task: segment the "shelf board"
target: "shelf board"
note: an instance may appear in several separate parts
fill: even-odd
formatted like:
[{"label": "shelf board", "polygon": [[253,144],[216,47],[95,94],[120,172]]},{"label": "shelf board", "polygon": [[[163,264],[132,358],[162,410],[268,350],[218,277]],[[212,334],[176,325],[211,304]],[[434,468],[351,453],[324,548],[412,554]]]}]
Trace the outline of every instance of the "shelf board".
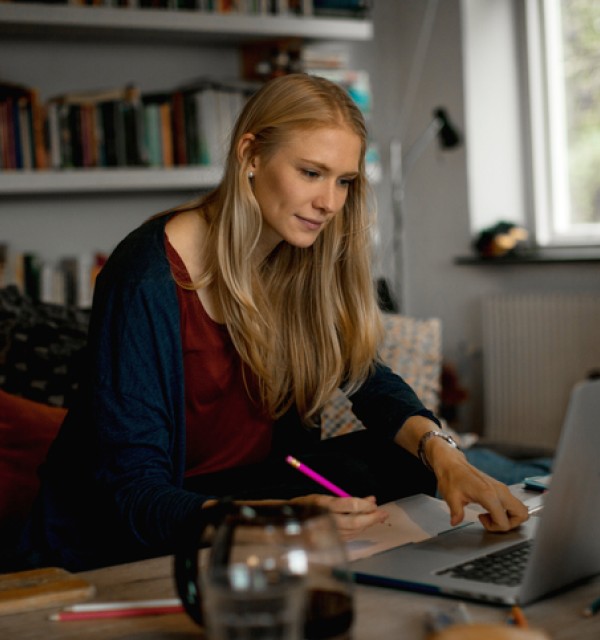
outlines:
[{"label": "shelf board", "polygon": [[471,266],[497,266],[555,264],[600,263],[600,247],[554,247],[556,248],[530,250],[517,254],[494,258],[487,258],[476,256],[458,256],[454,261],[456,265]]},{"label": "shelf board", "polygon": [[214,188],[222,175],[222,170],[217,167],[183,167],[170,169],[136,168],[102,169],[77,169],[54,171],[8,171],[0,172],[0,194],[5,195],[22,196],[61,194],[184,190],[198,191]]},{"label": "shelf board", "polygon": [[267,38],[299,37],[305,39],[355,40],[362,41],[373,38],[373,26],[371,20],[347,18],[222,14],[215,14],[189,10],[169,10],[52,5],[33,3],[9,3],[0,3],[0,33],[7,35],[29,34],[52,37],[63,35],[74,35],[78,37],[124,37],[128,39],[154,37],[163,40],[180,40],[184,38],[208,44],[249,41]]}]

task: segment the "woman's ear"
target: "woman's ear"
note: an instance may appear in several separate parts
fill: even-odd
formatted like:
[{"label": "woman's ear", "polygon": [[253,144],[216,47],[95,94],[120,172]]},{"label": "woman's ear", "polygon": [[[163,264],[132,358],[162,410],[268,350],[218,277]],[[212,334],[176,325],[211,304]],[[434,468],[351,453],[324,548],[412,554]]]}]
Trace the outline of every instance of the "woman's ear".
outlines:
[{"label": "woman's ear", "polygon": [[237,151],[238,161],[242,164],[247,163],[249,169],[255,169],[255,157],[253,151],[253,149],[255,138],[254,134],[250,133],[246,133],[241,136],[237,146]]}]

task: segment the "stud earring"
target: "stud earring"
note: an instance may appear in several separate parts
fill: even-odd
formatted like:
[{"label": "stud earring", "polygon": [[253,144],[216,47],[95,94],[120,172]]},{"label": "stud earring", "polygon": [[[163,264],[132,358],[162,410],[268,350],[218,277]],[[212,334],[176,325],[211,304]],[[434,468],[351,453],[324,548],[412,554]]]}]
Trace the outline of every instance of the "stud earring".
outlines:
[{"label": "stud earring", "polygon": [[254,178],[254,172],[252,171],[251,170],[248,174],[248,179],[251,180]]}]

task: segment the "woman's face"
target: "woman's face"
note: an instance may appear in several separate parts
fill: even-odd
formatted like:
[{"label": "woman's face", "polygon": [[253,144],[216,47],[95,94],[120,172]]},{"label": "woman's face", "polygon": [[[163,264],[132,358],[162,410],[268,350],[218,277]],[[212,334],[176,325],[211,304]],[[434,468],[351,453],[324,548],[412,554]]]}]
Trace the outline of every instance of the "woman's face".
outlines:
[{"label": "woman's face", "polygon": [[254,174],[253,189],[262,213],[264,224],[260,247],[267,255],[282,240],[296,247],[305,248],[312,245],[325,226],[343,207],[347,197],[350,183],[358,176],[361,150],[361,141],[359,136],[345,126],[295,132],[269,159],[254,158],[251,165]]}]

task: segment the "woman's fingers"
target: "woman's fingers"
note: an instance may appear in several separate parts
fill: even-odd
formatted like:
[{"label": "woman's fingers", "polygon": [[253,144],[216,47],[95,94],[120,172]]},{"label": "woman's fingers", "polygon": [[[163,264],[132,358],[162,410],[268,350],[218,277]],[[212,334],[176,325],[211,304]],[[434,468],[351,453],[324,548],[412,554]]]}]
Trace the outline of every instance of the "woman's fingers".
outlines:
[{"label": "woman's fingers", "polygon": [[451,474],[445,479],[444,486],[440,488],[449,507],[453,526],[458,524],[464,519],[464,507],[469,504],[474,503],[481,505],[487,512],[479,517],[484,527],[491,531],[507,531],[518,526],[528,518],[528,512],[526,506],[511,494],[507,487],[472,467],[469,474],[455,476]]},{"label": "woman's fingers", "polygon": [[341,498],[320,494],[314,494],[293,499],[292,502],[302,502],[314,504],[328,508],[334,517],[340,534],[343,539],[349,539],[356,536],[369,527],[387,520],[389,514],[377,507],[375,498],[371,496],[364,498],[353,497]]}]

